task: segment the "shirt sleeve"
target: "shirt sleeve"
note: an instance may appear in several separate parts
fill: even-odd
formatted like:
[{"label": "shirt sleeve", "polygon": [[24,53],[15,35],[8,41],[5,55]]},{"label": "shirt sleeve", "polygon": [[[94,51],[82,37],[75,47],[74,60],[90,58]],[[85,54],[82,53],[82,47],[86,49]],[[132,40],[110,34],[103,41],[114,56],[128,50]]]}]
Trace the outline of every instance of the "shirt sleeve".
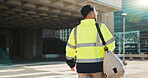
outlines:
[{"label": "shirt sleeve", "polygon": [[106,43],[106,45],[110,51],[113,51],[115,48],[115,41],[112,35],[108,29],[105,24],[102,24],[101,27],[101,31],[104,39]]},{"label": "shirt sleeve", "polygon": [[76,46],[74,36],[74,29],[76,28],[73,28],[69,37],[66,47],[66,58],[69,60],[73,59],[75,57],[76,53],[75,54]]}]

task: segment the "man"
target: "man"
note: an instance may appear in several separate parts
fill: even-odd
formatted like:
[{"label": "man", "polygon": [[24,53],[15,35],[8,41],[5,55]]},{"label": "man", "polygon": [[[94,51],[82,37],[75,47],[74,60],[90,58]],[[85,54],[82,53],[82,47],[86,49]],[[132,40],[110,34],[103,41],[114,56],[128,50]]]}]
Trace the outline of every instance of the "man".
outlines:
[{"label": "man", "polygon": [[[74,72],[74,67],[76,66],[77,71],[78,73],[78,77],[81,78],[104,78],[103,73],[102,75],[103,69],[103,64],[104,52],[104,47],[100,38],[99,34],[98,34],[96,26],[97,12],[93,6],[89,5],[85,5],[81,10],[81,14],[82,14],[84,18],[79,25],[74,28],[73,29],[70,35],[66,48],[66,53],[67,63]],[[115,43],[114,39],[112,35],[109,31],[107,27],[103,24],[100,23],[100,29],[105,41],[106,41],[106,45],[110,51],[113,51],[115,47]],[[76,60],[76,64],[75,64],[75,60]]]}]

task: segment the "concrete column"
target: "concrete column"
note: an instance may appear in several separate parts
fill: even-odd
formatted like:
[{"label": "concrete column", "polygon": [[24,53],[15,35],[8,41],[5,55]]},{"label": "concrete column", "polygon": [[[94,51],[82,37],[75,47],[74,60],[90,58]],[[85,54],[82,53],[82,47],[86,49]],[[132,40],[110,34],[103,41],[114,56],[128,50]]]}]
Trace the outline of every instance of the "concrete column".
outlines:
[{"label": "concrete column", "polygon": [[114,35],[114,12],[110,12],[109,14],[108,21],[108,26],[112,34]]},{"label": "concrete column", "polygon": [[97,22],[101,22],[101,13],[98,13],[97,20]]},{"label": "concrete column", "polygon": [[37,56],[37,43],[36,40],[37,42],[36,36],[37,38],[36,32],[38,31],[34,30],[33,33],[33,51],[32,56],[35,57]]},{"label": "concrete column", "polygon": [[37,56],[35,57],[41,58],[42,56],[42,29],[37,29],[36,36],[37,34],[36,40],[37,38],[36,42],[37,46]]},{"label": "concrete column", "polygon": [[33,54],[33,30],[31,29],[24,29],[24,38],[23,43],[24,41],[24,47],[23,48],[24,52],[22,53],[24,53],[24,57],[27,58],[32,58]]},{"label": "concrete column", "polygon": [[106,13],[101,13],[100,18],[101,16],[101,21],[100,22],[105,24],[105,19]]},{"label": "concrete column", "polygon": [[31,29],[27,28],[29,29],[21,29],[24,31],[20,33],[22,34],[21,38],[22,37],[21,39],[22,47],[21,51],[23,52],[23,56],[26,58],[32,58],[41,57],[42,53],[42,29]]},{"label": "concrete column", "polygon": [[108,28],[112,34],[113,36],[114,34],[114,13],[112,12],[108,12],[110,13],[101,13],[101,21],[100,19],[101,23],[104,23]]},{"label": "concrete column", "polygon": [[40,58],[42,54],[42,30],[40,29],[34,29],[33,34],[33,57],[39,57]]}]

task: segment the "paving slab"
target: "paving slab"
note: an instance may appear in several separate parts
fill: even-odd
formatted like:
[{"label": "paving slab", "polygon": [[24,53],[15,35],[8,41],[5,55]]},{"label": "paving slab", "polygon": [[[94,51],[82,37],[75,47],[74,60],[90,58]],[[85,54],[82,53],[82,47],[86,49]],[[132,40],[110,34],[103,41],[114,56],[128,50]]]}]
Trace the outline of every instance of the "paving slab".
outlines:
[{"label": "paving slab", "polygon": [[[19,64],[15,64],[11,66],[6,66],[6,69],[5,66],[0,66],[4,68],[2,69],[0,69],[0,78],[78,78],[77,73],[72,71],[70,71],[70,69],[65,62],[61,61],[58,61],[54,62],[41,62],[22,64],[24,63]],[[125,66],[126,70],[125,74],[123,78],[148,78],[148,61],[125,61],[127,62],[127,66]]]}]

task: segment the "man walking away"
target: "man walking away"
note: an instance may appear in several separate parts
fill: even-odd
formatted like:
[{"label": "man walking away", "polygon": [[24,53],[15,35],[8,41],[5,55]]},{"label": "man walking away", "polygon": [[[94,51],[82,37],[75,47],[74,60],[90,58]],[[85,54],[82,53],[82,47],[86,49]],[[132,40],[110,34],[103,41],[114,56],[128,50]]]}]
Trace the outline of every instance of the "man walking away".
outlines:
[{"label": "man walking away", "polygon": [[[75,65],[77,70],[78,76],[80,78],[104,78],[103,73],[102,75],[103,69],[103,64],[104,52],[104,47],[97,31],[96,25],[97,14],[98,14],[94,7],[91,5],[85,5],[81,10],[81,14],[82,14],[84,18],[79,25],[74,28],[73,29],[70,35],[69,39],[67,43],[66,50],[66,61],[69,66],[70,66],[71,70],[75,71],[74,70]],[[115,43],[114,39],[112,35],[108,29],[104,24],[100,23],[100,29],[104,38],[106,45],[110,51],[113,51],[115,47]]]}]

